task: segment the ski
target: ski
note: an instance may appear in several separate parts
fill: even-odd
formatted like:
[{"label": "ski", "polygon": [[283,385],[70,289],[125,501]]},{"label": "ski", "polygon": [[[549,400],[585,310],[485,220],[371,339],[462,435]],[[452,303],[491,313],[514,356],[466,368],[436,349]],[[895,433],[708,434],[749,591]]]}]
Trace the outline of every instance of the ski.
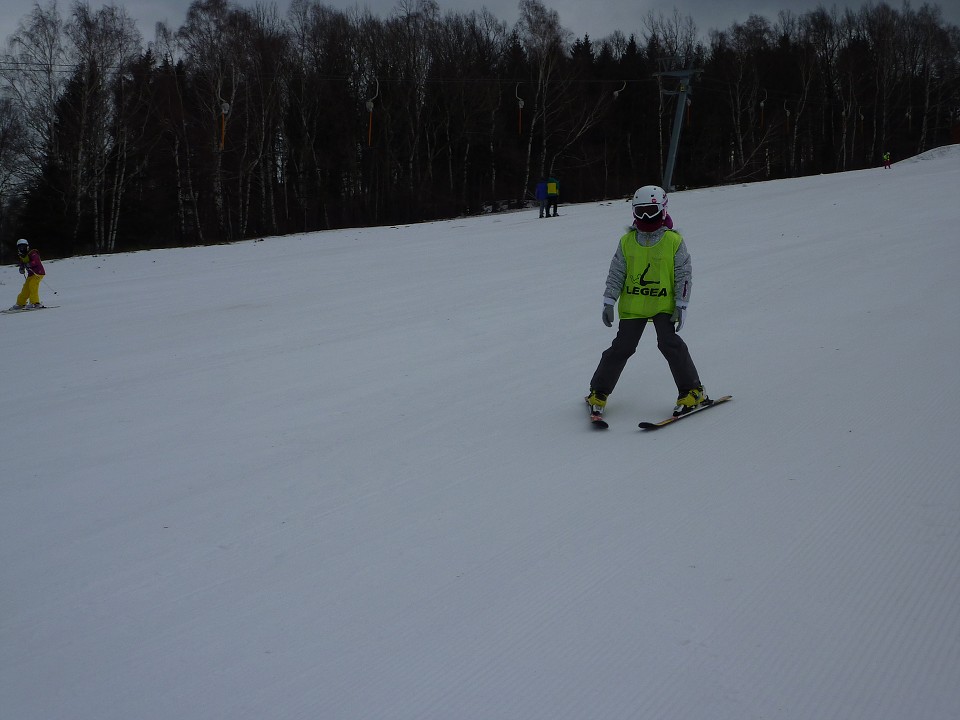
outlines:
[{"label": "ski", "polygon": [[658,422],[640,422],[638,427],[644,430],[655,430],[683,419],[704,410],[726,402],[732,399],[732,394],[709,400],[709,401],[702,404],[693,410],[678,416],[672,416]]},{"label": "ski", "polygon": [[32,311],[37,310],[46,309],[50,309],[55,308],[60,306],[56,305],[52,306],[46,305],[36,307],[11,308],[4,310],[0,311],[0,314],[13,314]]},{"label": "ski", "polygon": [[596,412],[589,402],[587,404],[589,412],[589,417],[591,424],[594,429],[608,429],[609,425],[603,418],[602,411]]}]

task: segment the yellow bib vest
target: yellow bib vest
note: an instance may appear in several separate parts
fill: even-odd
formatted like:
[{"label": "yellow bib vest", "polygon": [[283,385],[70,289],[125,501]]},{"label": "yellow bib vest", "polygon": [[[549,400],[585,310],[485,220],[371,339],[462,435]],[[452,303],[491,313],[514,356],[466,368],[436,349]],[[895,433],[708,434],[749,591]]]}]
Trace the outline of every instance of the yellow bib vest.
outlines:
[{"label": "yellow bib vest", "polygon": [[682,240],[680,234],[668,229],[656,244],[646,248],[636,242],[636,230],[631,230],[620,239],[620,246],[626,262],[626,277],[618,304],[620,319],[650,318],[661,313],[673,313],[675,306],[674,290],[675,280],[675,256]]}]

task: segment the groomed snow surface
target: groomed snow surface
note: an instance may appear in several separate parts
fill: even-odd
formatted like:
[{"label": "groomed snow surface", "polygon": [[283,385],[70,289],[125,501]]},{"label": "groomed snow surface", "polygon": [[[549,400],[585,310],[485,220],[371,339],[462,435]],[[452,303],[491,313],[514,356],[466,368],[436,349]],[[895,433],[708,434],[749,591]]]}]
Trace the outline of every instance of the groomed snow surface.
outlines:
[{"label": "groomed snow surface", "polygon": [[[960,321],[960,145],[881,169],[674,193],[669,207],[694,256],[694,290],[685,337],[709,394],[734,394],[734,401],[652,434],[636,425],[671,413],[676,390],[651,330],[630,362],[609,404],[610,431],[591,431],[582,398],[600,355],[614,335],[599,318],[606,269],[631,211],[623,200],[562,207],[559,219],[521,212],[409,226],[335,231],[218,246],[49,261],[41,298],[60,308],[0,317],[3,426],[0,492],[0,707],[4,720],[761,720],[956,720],[960,711]],[[21,284],[15,266],[0,269],[4,303],[12,304]]]}]

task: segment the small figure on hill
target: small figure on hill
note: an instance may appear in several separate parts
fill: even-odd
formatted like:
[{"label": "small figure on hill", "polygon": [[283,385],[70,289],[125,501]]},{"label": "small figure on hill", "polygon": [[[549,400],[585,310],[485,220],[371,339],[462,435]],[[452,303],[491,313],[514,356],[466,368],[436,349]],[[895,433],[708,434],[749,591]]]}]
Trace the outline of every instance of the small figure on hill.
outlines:
[{"label": "small figure on hill", "polygon": [[544,218],[548,210],[547,183],[546,178],[541,178],[536,186],[535,193],[535,197],[538,203],[539,209],[539,218]]},{"label": "small figure on hill", "polygon": [[546,191],[547,197],[546,216],[549,217],[551,208],[553,217],[557,217],[558,213],[557,209],[560,191],[560,184],[555,178],[551,177],[546,180]]},{"label": "small figure on hill", "polygon": [[45,274],[39,253],[36,249],[31,249],[26,239],[19,239],[16,246],[18,259],[19,272],[25,276],[24,284],[17,298],[16,304],[9,309],[13,310],[43,307],[39,299],[39,285]]},{"label": "small figure on hill", "polygon": [[635,352],[648,322],[652,323],[657,334],[658,348],[668,363],[679,393],[673,415],[683,415],[709,401],[687,346],[678,333],[684,324],[692,287],[692,262],[683,237],[673,229],[667,210],[667,195],[661,187],[652,185],[639,188],[632,198],[633,223],[620,239],[609,269],[603,299],[602,321],[611,328],[614,321],[614,304],[618,305],[620,320],[616,337],[603,355],[590,382],[590,391],[586,398],[593,416],[602,417],[608,397],[613,391],[628,360]]},{"label": "small figure on hill", "polygon": [[884,152],[882,157],[883,159],[885,169],[891,169],[891,155],[889,151]]}]

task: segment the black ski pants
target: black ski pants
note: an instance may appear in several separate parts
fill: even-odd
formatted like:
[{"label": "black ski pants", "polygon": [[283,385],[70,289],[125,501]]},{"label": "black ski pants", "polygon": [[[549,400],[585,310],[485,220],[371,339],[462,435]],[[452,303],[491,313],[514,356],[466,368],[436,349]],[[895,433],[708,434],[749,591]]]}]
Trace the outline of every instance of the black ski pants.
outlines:
[{"label": "black ski pants", "polygon": [[[609,395],[613,391],[628,360],[635,352],[648,321],[644,319],[622,319],[619,323],[617,334],[609,348],[602,353],[601,359],[591,381],[590,386],[593,391]],[[677,333],[669,314],[658,314],[651,319],[657,334],[657,342],[658,348],[667,361],[680,395],[700,385],[698,373],[685,343]]]}]

